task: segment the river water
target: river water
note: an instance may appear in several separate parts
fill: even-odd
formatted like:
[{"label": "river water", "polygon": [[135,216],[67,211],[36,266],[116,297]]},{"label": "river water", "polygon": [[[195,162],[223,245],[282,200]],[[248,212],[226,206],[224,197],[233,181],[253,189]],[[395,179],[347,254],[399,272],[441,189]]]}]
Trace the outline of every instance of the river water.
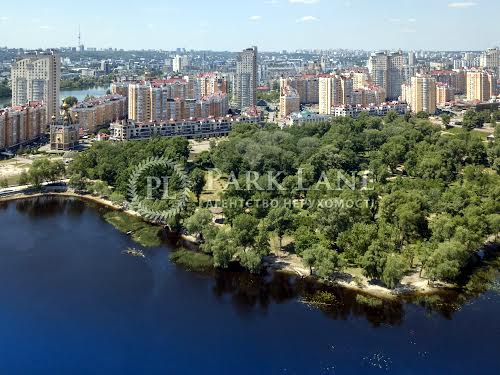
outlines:
[{"label": "river water", "polygon": [[[80,90],[61,90],[60,95],[61,100],[69,96],[74,96],[80,101],[84,100],[88,96],[92,96],[99,97],[105,95],[109,87],[97,87],[88,89]],[[7,106],[11,103],[11,97],[7,98],[0,98],[0,108]]]},{"label": "river water", "polygon": [[355,292],[340,288],[330,289],[337,299],[333,306],[321,310],[301,302],[302,297],[316,291],[315,284],[279,274],[256,278],[240,272],[190,273],[171,263],[168,258],[171,247],[167,242],[159,248],[147,249],[145,260],[120,254],[127,247],[139,247],[127,236],[117,231],[102,218],[105,209],[74,199],[39,198],[0,204],[0,374],[328,374],[496,374],[500,366],[500,296],[492,291],[459,303],[451,296],[435,299],[433,303],[386,302],[380,308],[357,304]]}]

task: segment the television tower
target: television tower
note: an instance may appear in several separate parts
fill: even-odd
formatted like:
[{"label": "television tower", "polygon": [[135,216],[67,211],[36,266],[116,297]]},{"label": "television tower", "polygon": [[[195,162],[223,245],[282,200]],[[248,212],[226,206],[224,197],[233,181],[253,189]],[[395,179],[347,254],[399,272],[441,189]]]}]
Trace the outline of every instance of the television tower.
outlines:
[{"label": "television tower", "polygon": [[77,49],[79,52],[83,52],[83,48],[84,50],[81,40],[81,29],[79,24],[78,29],[78,47]]}]

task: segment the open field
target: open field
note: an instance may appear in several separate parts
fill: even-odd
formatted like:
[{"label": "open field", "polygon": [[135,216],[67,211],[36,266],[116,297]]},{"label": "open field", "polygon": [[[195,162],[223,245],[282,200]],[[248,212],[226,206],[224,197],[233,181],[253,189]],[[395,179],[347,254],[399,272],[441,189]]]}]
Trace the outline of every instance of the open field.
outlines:
[{"label": "open field", "polygon": [[[15,186],[19,184],[19,177],[23,172],[27,172],[33,161],[37,159],[37,158],[48,157],[44,155],[36,155],[27,157],[23,156],[17,156],[11,159],[5,160],[0,160],[0,180],[6,179],[10,186]],[[61,160],[63,158],[54,156],[48,158],[53,161],[57,160]]]}]

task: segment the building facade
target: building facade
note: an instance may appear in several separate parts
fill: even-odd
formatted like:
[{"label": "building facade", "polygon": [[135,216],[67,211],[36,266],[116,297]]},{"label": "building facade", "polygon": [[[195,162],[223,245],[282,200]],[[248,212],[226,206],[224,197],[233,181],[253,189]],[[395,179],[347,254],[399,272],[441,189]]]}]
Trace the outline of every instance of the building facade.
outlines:
[{"label": "building facade", "polygon": [[405,83],[405,74],[406,56],[400,51],[394,53],[380,52],[373,53],[370,57],[368,65],[371,79],[374,84],[383,88],[386,93],[388,99],[393,100],[400,97],[402,84]]},{"label": "building facade", "polygon": [[206,119],[199,119],[159,122],[137,123],[133,121],[123,121],[112,124],[110,140],[119,141],[138,139],[147,139],[157,135],[165,137],[172,137],[179,136],[187,138],[205,138],[227,136],[235,123],[257,123],[261,121],[260,117],[252,117],[244,116],[238,117],[226,116],[226,117]]},{"label": "building facade", "polygon": [[423,112],[431,114],[435,114],[436,110],[436,82],[434,78],[430,76],[426,75],[419,75],[411,78],[411,93],[409,103],[411,110],[416,113]]},{"label": "building facade", "polygon": [[60,74],[61,63],[59,54],[54,50],[49,52],[40,52],[30,53],[16,59],[12,66],[11,72],[12,88],[12,106],[21,106],[31,101],[35,101],[42,102],[47,108],[46,112],[47,122],[54,116],[59,117],[60,93]]},{"label": "building facade", "polygon": [[280,78],[280,90],[283,90],[285,86],[289,86],[295,89],[299,96],[300,100],[300,104],[308,105],[311,104],[319,104],[319,77],[315,75],[303,75],[298,77]]},{"label": "building facade", "polygon": [[488,101],[497,94],[497,75],[492,71],[480,69],[473,70],[467,71],[466,76],[467,100],[470,101],[477,101],[481,102]]},{"label": "building facade", "polygon": [[290,86],[284,86],[280,91],[280,118],[284,119],[292,113],[299,112],[300,110],[300,97],[296,89]]},{"label": "building facade", "polygon": [[353,82],[350,76],[331,75],[327,76],[323,76],[319,78],[319,113],[325,115],[331,115],[333,107],[341,105],[347,105],[351,104],[351,98],[353,91]]},{"label": "building facade", "polygon": [[40,102],[30,102],[26,105],[22,106],[16,106],[0,110],[0,150],[18,146],[36,139],[46,132],[47,128],[47,122],[46,107]]},{"label": "building facade", "polygon": [[257,78],[257,47],[253,47],[243,51],[239,54],[236,66],[235,89],[235,98],[236,106],[241,109],[252,107],[256,106]]},{"label": "building facade", "polygon": [[79,104],[71,109],[71,115],[73,120],[79,127],[79,128],[89,132],[96,132],[101,127],[108,125],[112,122],[118,121],[126,118],[128,113],[127,98],[120,95],[108,95],[106,96],[85,101]]}]

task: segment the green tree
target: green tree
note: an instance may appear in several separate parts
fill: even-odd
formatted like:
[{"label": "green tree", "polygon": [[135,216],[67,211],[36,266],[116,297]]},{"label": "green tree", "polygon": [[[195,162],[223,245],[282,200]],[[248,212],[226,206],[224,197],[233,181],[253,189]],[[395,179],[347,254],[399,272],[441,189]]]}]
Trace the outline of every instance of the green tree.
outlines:
[{"label": "green tree", "polygon": [[386,253],[383,246],[379,240],[375,240],[369,247],[367,251],[362,258],[361,265],[363,269],[363,273],[366,277],[371,278],[379,278],[382,276],[385,265],[386,257]]},{"label": "green tree", "polygon": [[87,183],[85,178],[79,173],[74,173],[76,174],[71,175],[68,185],[76,191],[78,192],[83,191],[85,191],[87,187]]},{"label": "green tree", "polygon": [[303,262],[310,270],[310,274],[312,274],[314,269],[317,276],[323,279],[330,279],[337,272],[343,268],[343,262],[338,253],[320,244],[316,244],[316,245],[304,251],[302,256]]},{"label": "green tree", "polygon": [[470,131],[476,128],[479,128],[483,126],[485,122],[485,117],[474,110],[470,108],[465,114],[463,120],[463,128],[467,130],[468,131]]},{"label": "green tree", "polygon": [[406,270],[406,264],[405,260],[401,255],[392,253],[387,256],[386,261],[382,275],[382,280],[386,286],[387,286],[391,289],[393,289],[399,284],[403,277]]},{"label": "green tree", "polygon": [[45,158],[43,158],[34,160],[27,173],[27,181],[35,187],[40,188],[43,183],[48,182],[53,182],[57,180],[63,176],[65,172],[65,167],[63,161],[51,161]]},{"label": "green tree", "polygon": [[210,248],[213,255],[214,263],[215,267],[223,268],[227,268],[238,250],[232,241],[229,231],[225,230],[219,230],[215,238],[212,241],[211,239]]},{"label": "green tree", "polygon": [[203,241],[203,234],[207,227],[207,226],[211,224],[212,220],[212,215],[210,211],[206,209],[197,209],[195,213],[186,220],[185,226],[189,233],[197,235],[199,241]]},{"label": "green tree", "polygon": [[441,117],[442,123],[447,129],[450,124],[451,120],[451,116],[448,114],[442,114]]},{"label": "green tree", "polygon": [[63,103],[68,105],[70,108],[77,104],[78,103],[78,99],[76,97],[72,96],[67,96],[63,101]]},{"label": "green tree", "polygon": [[191,174],[192,187],[191,188],[197,199],[198,205],[200,201],[200,197],[203,191],[206,182],[205,175],[204,171],[200,169],[196,168]]},{"label": "green tree", "polygon": [[351,263],[356,264],[361,257],[365,254],[374,238],[376,238],[378,230],[376,224],[355,223],[348,231],[341,233],[337,241],[337,245],[344,251],[345,258]]},{"label": "green tree", "polygon": [[245,214],[239,214],[234,220],[232,229],[231,234],[236,244],[244,248],[250,248],[254,246],[256,242],[259,231],[258,224],[259,226],[259,221],[251,215]]},{"label": "green tree", "polygon": [[455,280],[458,276],[463,266],[468,258],[468,254],[465,246],[461,243],[457,241],[447,241],[439,244],[435,251],[430,256],[426,264],[426,275],[430,281],[443,280]]},{"label": "green tree", "polygon": [[293,229],[294,216],[293,213],[289,208],[280,206],[270,210],[266,219],[267,223],[267,227],[269,231],[275,232],[278,237],[279,241],[279,252],[282,248],[282,242],[284,235]]},{"label": "green tree", "polygon": [[6,179],[1,179],[0,182],[0,188],[7,188],[9,185],[8,180]]},{"label": "green tree", "polygon": [[247,251],[242,251],[239,256],[240,260],[240,264],[245,268],[252,273],[257,273],[260,271],[261,267],[262,259],[260,255],[256,251],[252,250],[245,250]]}]

